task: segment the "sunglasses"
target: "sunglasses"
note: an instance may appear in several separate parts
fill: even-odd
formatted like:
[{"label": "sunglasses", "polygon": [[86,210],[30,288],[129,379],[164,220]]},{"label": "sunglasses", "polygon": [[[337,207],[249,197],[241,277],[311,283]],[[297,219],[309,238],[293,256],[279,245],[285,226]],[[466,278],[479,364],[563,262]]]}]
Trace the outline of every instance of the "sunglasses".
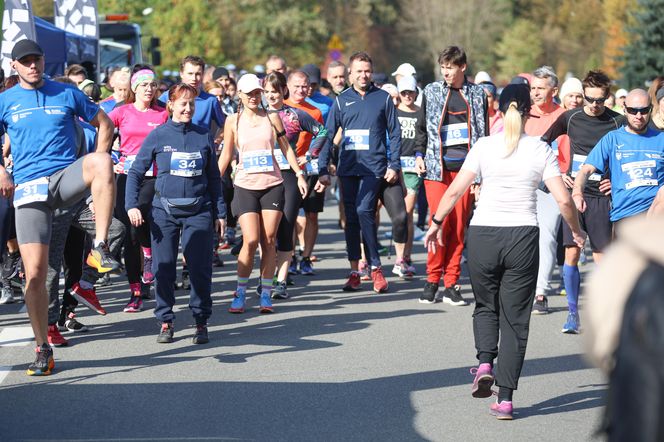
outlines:
[{"label": "sunglasses", "polygon": [[592,98],[594,97],[585,96],[584,94],[584,98],[587,102],[593,104],[591,103],[603,104],[606,100],[609,97]]},{"label": "sunglasses", "polygon": [[651,106],[641,107],[631,107],[625,106],[625,110],[628,114],[633,115],[637,115],[639,112],[642,116],[647,114],[651,111],[652,107]]}]

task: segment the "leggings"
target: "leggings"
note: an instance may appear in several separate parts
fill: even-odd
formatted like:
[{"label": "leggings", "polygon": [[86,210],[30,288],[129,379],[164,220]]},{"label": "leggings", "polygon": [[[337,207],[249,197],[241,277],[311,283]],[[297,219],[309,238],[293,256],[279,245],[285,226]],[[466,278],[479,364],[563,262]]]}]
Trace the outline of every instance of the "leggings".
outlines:
[{"label": "leggings", "polygon": [[234,195],[234,186],[232,181],[230,177],[230,167],[224,176],[221,177],[222,189],[223,196],[227,211],[227,227],[235,229],[237,226],[237,218],[233,214],[232,210],[231,205]]},{"label": "leggings", "polygon": [[119,174],[116,181],[117,189],[115,215],[125,226],[126,230],[124,246],[124,258],[127,277],[129,283],[140,283],[141,265],[140,255],[141,253],[141,247],[151,248],[150,230],[149,225],[151,215],[151,208],[155,190],[155,178],[145,178],[141,185],[139,192],[138,202],[141,213],[145,222],[139,227],[132,226],[129,220],[125,207],[125,195],[127,176],[123,174]]},{"label": "leggings", "polygon": [[282,170],[285,202],[283,211],[283,215],[280,222],[277,233],[277,250],[281,252],[288,252],[294,250],[293,237],[293,233],[295,228],[298,212],[302,202],[302,197],[297,184],[297,175],[291,170]]},{"label": "leggings", "polygon": [[408,219],[405,205],[404,194],[400,179],[394,183],[389,185],[384,179],[379,194],[379,198],[385,207],[392,222],[392,230],[394,243],[406,243],[408,236]]}]

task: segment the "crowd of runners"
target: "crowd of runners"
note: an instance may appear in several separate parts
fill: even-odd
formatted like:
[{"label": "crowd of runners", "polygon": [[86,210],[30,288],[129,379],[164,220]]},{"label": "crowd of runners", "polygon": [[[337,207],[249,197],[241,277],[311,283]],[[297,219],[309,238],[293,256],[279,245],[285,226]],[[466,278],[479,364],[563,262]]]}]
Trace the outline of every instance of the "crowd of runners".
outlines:
[{"label": "crowd of runners", "polygon": [[[531,314],[546,314],[557,265],[570,310],[561,331],[579,333],[580,262],[588,245],[596,263],[615,235],[614,228],[628,218],[663,211],[660,189],[664,179],[664,78],[655,78],[649,90],[615,91],[612,80],[599,69],[561,83],[553,69],[545,65],[500,87],[483,71],[471,78],[464,50],[453,45],[442,50],[437,61],[443,79],[422,86],[412,65],[404,62],[389,76],[376,74],[370,54],[358,51],[345,62],[328,63],[324,78],[318,66],[292,67],[280,56],[271,56],[252,73],[237,72],[234,67],[209,66],[197,55],[182,59],[178,81],[160,79],[151,65],[114,68],[104,85],[94,84],[76,64],[58,78],[44,76],[44,53],[37,43],[23,39],[12,48],[12,69],[17,73],[5,80],[0,102],[4,162],[0,170],[0,242],[3,248],[0,305],[25,300],[37,346],[35,361],[28,366],[28,375],[50,375],[55,365],[52,347],[68,345],[62,333],[86,331],[74,312],[80,303],[102,315],[106,313],[94,285],[104,284],[110,272],[125,273],[129,288],[124,313],[140,312],[154,292],[159,344],[174,342],[175,288],[189,291],[189,306],[195,322],[194,345],[208,342],[213,267],[223,265],[222,251],[229,249],[237,256],[237,283],[227,312],[244,314],[256,252],[261,254],[257,287],[260,314],[273,313],[273,301],[287,302],[293,274],[314,275],[320,213],[324,210],[326,195],[336,194],[349,264],[348,277],[337,288],[357,292],[366,280],[376,294],[390,292],[388,278],[412,279],[416,272],[411,254],[419,230],[428,253],[419,303],[467,306],[459,284],[462,260],[466,259],[474,298],[473,326],[478,363],[472,388],[473,397],[491,397],[494,383],[500,388],[490,411],[500,419],[512,419],[512,399],[524,360]],[[383,267],[377,227],[382,206],[390,217],[396,261],[390,272]],[[59,281],[64,268],[64,292]]]}]

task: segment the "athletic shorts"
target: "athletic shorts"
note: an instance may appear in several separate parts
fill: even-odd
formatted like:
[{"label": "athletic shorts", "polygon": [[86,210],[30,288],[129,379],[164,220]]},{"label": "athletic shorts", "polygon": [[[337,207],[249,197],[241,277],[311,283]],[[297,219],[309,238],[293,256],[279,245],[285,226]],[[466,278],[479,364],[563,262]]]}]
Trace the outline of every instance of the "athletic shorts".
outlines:
[{"label": "athletic shorts", "polygon": [[[586,211],[578,214],[581,228],[587,233],[593,253],[599,253],[603,252],[612,240],[613,232],[613,227],[610,218],[611,202],[609,198],[584,195],[586,203]],[[570,227],[563,221],[563,245],[567,247],[576,245],[573,240],[573,236]]]},{"label": "athletic shorts", "polygon": [[406,188],[406,195],[417,195],[421,186],[423,181],[422,177],[415,173],[409,172],[404,172],[403,175],[404,180],[404,184]]},{"label": "athletic shorts", "polygon": [[306,213],[319,213],[323,212],[324,208],[325,196],[325,192],[320,193],[315,191],[314,188],[318,181],[319,175],[313,175],[306,178],[308,186],[308,192],[306,196],[302,202],[302,207]]},{"label": "athletic shorts", "polygon": [[237,218],[246,213],[259,213],[263,210],[271,210],[282,211],[285,203],[284,188],[282,183],[277,185],[263,190],[252,190],[239,187],[235,187],[233,200],[231,204],[233,213]]},{"label": "athletic shorts", "polygon": [[48,178],[48,196],[46,201],[28,203],[15,208],[16,232],[17,239],[19,244],[38,243],[46,245],[50,243],[53,212],[56,209],[69,207],[77,203],[87,195],[88,189],[83,180],[83,164],[84,156],[64,169],[56,172]]}]

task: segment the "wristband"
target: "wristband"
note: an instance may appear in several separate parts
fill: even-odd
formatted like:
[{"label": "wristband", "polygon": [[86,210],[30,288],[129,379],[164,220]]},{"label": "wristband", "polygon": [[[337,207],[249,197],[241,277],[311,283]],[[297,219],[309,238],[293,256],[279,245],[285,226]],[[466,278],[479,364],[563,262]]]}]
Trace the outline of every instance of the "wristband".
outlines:
[{"label": "wristband", "polygon": [[441,226],[443,222],[442,220],[436,220],[435,216],[432,216],[431,221],[438,226]]},{"label": "wristband", "polygon": [[303,176],[304,174],[305,173],[301,170],[297,170],[299,171],[296,171],[296,175],[299,176]]},{"label": "wristband", "polygon": [[286,135],[286,131],[284,130],[280,132],[279,131],[276,135],[278,139],[279,138],[282,137]]}]

